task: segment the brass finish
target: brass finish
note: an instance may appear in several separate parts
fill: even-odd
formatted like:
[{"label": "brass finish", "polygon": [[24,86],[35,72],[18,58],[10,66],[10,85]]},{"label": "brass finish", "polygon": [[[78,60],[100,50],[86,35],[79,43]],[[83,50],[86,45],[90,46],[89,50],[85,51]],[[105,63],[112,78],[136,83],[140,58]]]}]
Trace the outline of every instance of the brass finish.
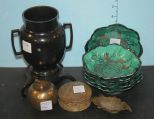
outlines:
[{"label": "brass finish", "polygon": [[46,80],[40,80],[36,79],[34,83],[29,87],[27,97],[28,95],[28,99],[30,103],[32,106],[33,107],[36,109],[41,111],[40,103],[46,101],[52,101],[52,105],[54,105],[57,101],[57,97],[58,97],[56,88],[55,87],[52,83]]}]

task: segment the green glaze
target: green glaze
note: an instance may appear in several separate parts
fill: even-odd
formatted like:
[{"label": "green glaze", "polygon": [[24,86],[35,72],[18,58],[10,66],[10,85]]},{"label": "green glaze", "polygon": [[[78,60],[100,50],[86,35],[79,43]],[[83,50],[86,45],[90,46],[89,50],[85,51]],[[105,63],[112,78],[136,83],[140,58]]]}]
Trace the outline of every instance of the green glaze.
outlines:
[{"label": "green glaze", "polygon": [[115,95],[123,92],[132,88],[141,81],[143,77],[140,68],[136,73],[136,74],[131,77],[126,77],[121,80],[121,78],[106,80],[101,79],[97,78],[94,78],[90,76],[84,72],[83,73],[84,80],[90,85],[96,88],[101,90],[105,93],[111,95]]},{"label": "green glaze", "polygon": [[141,64],[141,62],[134,54],[129,51],[125,49],[121,46],[117,45],[109,45],[105,47],[103,47],[101,46],[94,49],[83,55],[83,65],[86,71],[91,74],[98,77],[105,79],[116,78],[120,77],[124,77],[133,75],[138,68]]},{"label": "green glaze", "polygon": [[118,44],[124,47],[124,48],[132,50],[132,52],[134,52],[139,58],[142,54],[143,50],[141,45],[140,42],[139,34],[135,31],[126,27],[126,26],[119,24],[114,24],[112,25],[111,25],[107,27],[103,27],[95,30],[95,31],[92,35],[90,39],[87,43],[85,47],[86,52],[87,52],[99,46],[108,46],[110,43],[111,38],[121,39],[120,40],[120,44]]}]

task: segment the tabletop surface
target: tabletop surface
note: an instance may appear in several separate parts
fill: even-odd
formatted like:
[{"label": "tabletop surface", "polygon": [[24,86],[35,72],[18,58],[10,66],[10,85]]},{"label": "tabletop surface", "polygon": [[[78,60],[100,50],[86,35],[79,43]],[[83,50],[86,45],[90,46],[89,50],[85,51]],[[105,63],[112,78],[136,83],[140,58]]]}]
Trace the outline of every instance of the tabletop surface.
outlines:
[{"label": "tabletop surface", "polygon": [[[25,75],[26,73],[26,69],[24,68],[0,68],[0,119],[73,119],[71,118],[78,119],[154,119],[154,66],[143,66],[142,69],[143,75],[143,79],[140,83],[130,90],[123,93],[118,96],[119,97],[130,105],[133,111],[132,113],[125,111],[118,114],[110,114],[100,109],[97,109],[93,104],[87,109],[81,112],[68,112],[60,108],[58,104],[53,107],[55,108],[51,111],[44,112],[40,112],[35,110],[31,107],[26,99],[22,98],[21,94],[21,90],[26,81]],[[68,68],[64,68],[63,73],[64,74],[68,74],[73,76],[78,80],[82,80],[81,69],[83,68],[79,67],[70,67]],[[101,91],[94,89],[93,90],[94,94],[98,94],[102,93]]]}]

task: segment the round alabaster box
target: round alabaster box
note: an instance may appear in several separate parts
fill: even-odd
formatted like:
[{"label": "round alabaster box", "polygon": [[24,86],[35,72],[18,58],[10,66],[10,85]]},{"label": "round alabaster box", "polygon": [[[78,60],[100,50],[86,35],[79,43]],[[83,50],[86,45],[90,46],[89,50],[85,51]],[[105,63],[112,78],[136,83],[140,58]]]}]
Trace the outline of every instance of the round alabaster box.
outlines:
[{"label": "round alabaster box", "polygon": [[59,104],[63,109],[68,111],[75,112],[81,111],[86,109],[90,106],[91,102],[92,91],[90,87],[86,84],[82,82],[76,81],[72,82],[66,83],[65,84],[61,86],[58,92],[59,98]]}]

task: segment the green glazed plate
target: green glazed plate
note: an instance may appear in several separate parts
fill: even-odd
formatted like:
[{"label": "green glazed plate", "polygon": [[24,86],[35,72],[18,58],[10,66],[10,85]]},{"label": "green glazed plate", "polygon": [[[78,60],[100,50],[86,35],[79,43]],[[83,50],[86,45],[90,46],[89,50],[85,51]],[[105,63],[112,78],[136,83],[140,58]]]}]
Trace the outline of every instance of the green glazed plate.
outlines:
[{"label": "green glazed plate", "polygon": [[99,77],[104,79],[108,79],[119,78],[125,77],[133,75],[136,71],[141,65],[141,61],[131,52],[125,49],[121,46],[113,44],[114,45],[109,45],[105,47],[103,47],[101,46],[94,49],[83,55],[83,66],[87,73],[88,72],[90,74],[95,75],[93,76]]},{"label": "green glazed plate", "polygon": [[82,71],[82,72],[84,79],[86,76],[86,79],[90,82],[94,83],[101,86],[106,86],[110,87],[110,86],[118,84],[119,86],[128,87],[126,86],[131,85],[134,83],[132,82],[131,84],[131,80],[135,78],[133,77],[137,77],[141,75],[142,73],[141,74],[141,69],[138,69],[140,70],[136,70],[138,71],[133,75],[129,77],[118,78],[114,79],[109,79],[105,80],[105,79],[97,77],[94,77],[88,74],[86,71]]},{"label": "green glazed plate", "polygon": [[118,81],[111,85],[104,85],[100,83],[99,83],[89,80],[90,77],[87,76],[83,74],[84,76],[84,80],[90,85],[96,88],[101,90],[105,93],[111,95],[115,95],[123,92],[128,90],[132,88],[137,84],[143,79],[142,73],[140,72],[138,73],[134,76],[126,80],[129,80],[129,82],[122,84],[118,83],[120,84],[117,83]]},{"label": "green glazed plate", "polygon": [[111,44],[118,44],[124,47],[125,48],[130,50],[135,53],[136,56],[140,57],[142,55],[143,51],[142,46],[140,42],[140,38],[138,33],[132,29],[126,27],[126,26],[119,24],[114,24],[110,25],[106,27],[102,27],[95,30],[90,39],[86,44],[85,47],[85,51],[87,52],[99,46],[107,46]]}]

